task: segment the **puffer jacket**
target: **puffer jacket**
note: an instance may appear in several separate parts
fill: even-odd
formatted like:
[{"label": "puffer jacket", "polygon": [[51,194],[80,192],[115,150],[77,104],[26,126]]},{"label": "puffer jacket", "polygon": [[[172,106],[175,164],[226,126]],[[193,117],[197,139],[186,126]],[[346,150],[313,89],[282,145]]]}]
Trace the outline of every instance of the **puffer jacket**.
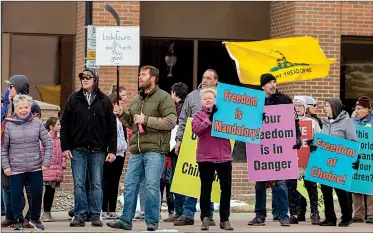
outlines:
[{"label": "puffer jacket", "polygon": [[[61,144],[60,140],[59,138],[55,136],[51,136],[53,144],[53,151],[52,158],[51,160],[49,169],[47,171],[43,172],[43,179],[44,181],[55,182],[61,182],[63,181],[63,177],[64,169],[66,169],[66,160],[65,156],[62,155]],[[40,147],[42,153],[43,159],[44,157],[44,148],[41,144]]]},{"label": "puffer jacket", "polygon": [[[42,121],[38,118],[33,118],[30,122],[26,122],[22,124],[17,124],[10,121],[6,123],[4,134],[3,143],[1,149],[2,155],[2,165],[3,169],[11,168],[13,173],[19,174],[21,173],[32,172],[40,170],[42,165],[49,168],[52,156],[53,148],[52,140]],[[45,155],[43,160],[42,158],[39,140],[41,141],[45,149]]]},{"label": "puffer jacket", "polygon": [[192,130],[198,137],[196,157],[197,162],[224,162],[233,160],[232,155],[231,145],[229,139],[220,138],[211,136],[212,123],[209,119],[210,114],[206,108],[202,107],[202,109],[194,115],[192,122]]}]

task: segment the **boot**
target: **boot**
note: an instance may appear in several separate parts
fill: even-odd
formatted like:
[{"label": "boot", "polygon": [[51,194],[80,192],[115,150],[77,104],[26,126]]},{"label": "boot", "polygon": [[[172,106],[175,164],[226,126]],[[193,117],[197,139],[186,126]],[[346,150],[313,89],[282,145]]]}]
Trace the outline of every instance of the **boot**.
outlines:
[{"label": "boot", "polygon": [[43,222],[53,222],[54,220],[51,215],[51,212],[43,212],[43,215],[41,219]]}]

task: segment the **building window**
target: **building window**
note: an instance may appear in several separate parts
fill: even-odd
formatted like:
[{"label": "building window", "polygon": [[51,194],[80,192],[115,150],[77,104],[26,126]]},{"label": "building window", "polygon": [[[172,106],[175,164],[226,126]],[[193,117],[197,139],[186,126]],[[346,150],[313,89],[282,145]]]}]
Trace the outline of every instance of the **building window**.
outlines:
[{"label": "building window", "polygon": [[358,98],[363,95],[367,96],[372,99],[373,99],[373,38],[342,37],[341,54],[341,99],[346,106],[350,113]]}]

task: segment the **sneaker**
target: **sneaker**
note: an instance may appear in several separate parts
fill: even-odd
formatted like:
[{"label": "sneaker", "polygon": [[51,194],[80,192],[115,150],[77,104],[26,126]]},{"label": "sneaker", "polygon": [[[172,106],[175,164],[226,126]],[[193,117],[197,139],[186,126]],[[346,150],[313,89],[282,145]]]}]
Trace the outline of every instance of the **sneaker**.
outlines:
[{"label": "sneaker", "polygon": [[85,221],[79,216],[74,216],[71,221],[70,223],[70,227],[84,227],[85,225]]},{"label": "sneaker", "polygon": [[17,223],[13,224],[13,230],[23,230],[23,224],[19,222],[15,222]]},{"label": "sneaker", "polygon": [[367,224],[373,224],[373,218],[368,218],[366,221]]},{"label": "sneaker", "polygon": [[124,224],[120,221],[111,221],[113,222],[108,222],[107,225],[108,227],[116,229],[131,230],[132,230],[132,226],[129,226]]},{"label": "sneaker", "polygon": [[103,227],[103,222],[101,220],[99,215],[95,215],[97,216],[93,216],[91,219],[91,226],[94,227]]},{"label": "sneaker", "polygon": [[354,216],[352,220],[354,224],[355,223],[364,223],[364,219],[359,218],[355,217]]},{"label": "sneaker", "polygon": [[347,221],[343,221],[343,219],[338,225],[338,227],[348,227],[352,222],[352,220]]},{"label": "sneaker", "polygon": [[290,226],[290,219],[286,217],[287,218],[280,219],[280,222],[281,226]]},{"label": "sneaker", "polygon": [[336,222],[328,221],[330,220],[325,219],[324,221],[320,223],[320,226],[336,226]]},{"label": "sneaker", "polygon": [[290,215],[290,222],[289,220],[290,224],[298,224],[298,220],[297,217],[296,217],[292,215],[291,217]]},{"label": "sneaker", "polygon": [[201,228],[201,230],[209,230],[209,221],[210,221],[208,217],[204,217],[202,221]]},{"label": "sneaker", "polygon": [[158,224],[147,224],[147,231],[156,231],[158,228]]},{"label": "sneaker", "polygon": [[261,217],[261,216],[257,214],[255,218],[248,223],[248,225],[257,226],[264,226],[265,224],[265,217]]},{"label": "sneaker", "polygon": [[207,217],[209,218],[209,226],[216,226],[216,224],[212,216]]},{"label": "sneaker", "polygon": [[43,215],[41,219],[43,222],[53,222],[54,220],[51,215],[51,212],[43,212]]},{"label": "sneaker", "polygon": [[102,218],[103,220],[107,220],[111,219],[110,215],[108,213],[104,212],[103,214],[102,212]]},{"label": "sneaker", "polygon": [[174,221],[174,226],[179,226],[194,225],[194,219],[183,217],[185,216],[182,216],[178,218]]},{"label": "sneaker", "polygon": [[13,225],[14,221],[12,220],[4,219],[3,221],[2,219],[1,226],[2,228],[9,227],[11,227]]},{"label": "sneaker", "polygon": [[[320,217],[318,213],[317,213],[311,216],[311,224],[314,225],[320,225]],[[299,222],[299,217],[298,220]]]},{"label": "sneaker", "polygon": [[45,229],[43,224],[42,224],[40,220],[31,220],[30,223],[31,227],[32,225],[34,229],[39,230],[43,230]]},{"label": "sneaker", "polygon": [[225,222],[220,222],[220,229],[229,230],[234,230],[232,226],[231,226],[229,221],[223,221]]}]

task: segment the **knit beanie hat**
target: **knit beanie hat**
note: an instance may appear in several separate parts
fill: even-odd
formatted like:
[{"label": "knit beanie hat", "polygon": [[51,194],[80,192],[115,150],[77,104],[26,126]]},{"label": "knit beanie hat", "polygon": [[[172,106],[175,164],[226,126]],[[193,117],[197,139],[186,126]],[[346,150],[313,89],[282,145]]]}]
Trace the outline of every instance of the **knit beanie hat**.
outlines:
[{"label": "knit beanie hat", "polygon": [[272,74],[268,73],[261,75],[261,77],[260,81],[261,87],[262,87],[268,83],[269,82],[273,80],[277,80],[276,79]]},{"label": "knit beanie hat", "polygon": [[365,96],[361,96],[356,103],[356,107],[358,105],[364,108],[368,108],[368,109],[372,108],[370,106],[370,101],[369,97]]}]

